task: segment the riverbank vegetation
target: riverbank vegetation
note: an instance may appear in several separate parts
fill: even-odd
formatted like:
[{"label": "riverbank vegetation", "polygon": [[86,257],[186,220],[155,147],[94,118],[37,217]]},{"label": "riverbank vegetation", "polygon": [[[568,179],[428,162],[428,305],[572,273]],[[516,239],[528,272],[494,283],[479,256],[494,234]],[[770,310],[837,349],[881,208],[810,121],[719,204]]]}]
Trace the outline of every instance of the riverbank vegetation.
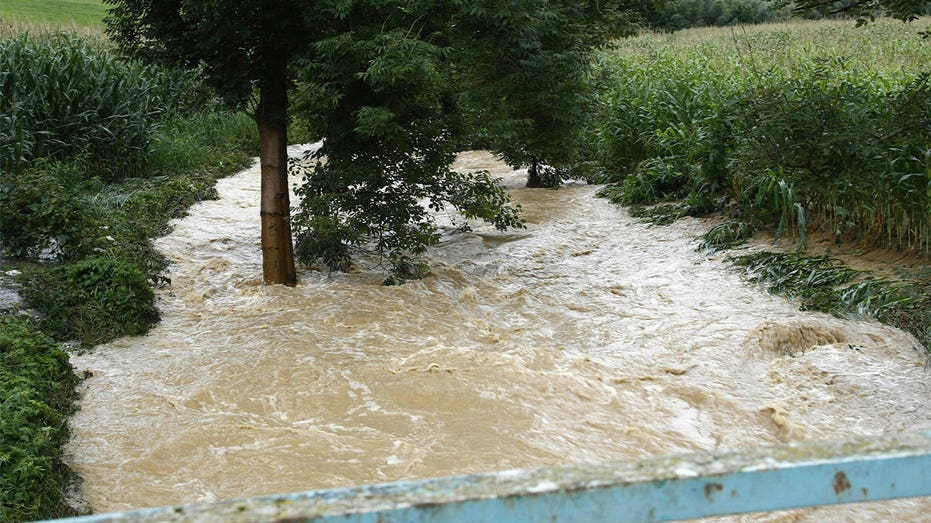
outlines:
[{"label": "riverbank vegetation", "polygon": [[[804,251],[809,235],[818,232],[834,239],[871,247],[896,249],[924,259],[931,255],[931,68],[931,45],[918,34],[931,28],[931,20],[924,18],[909,24],[883,19],[859,28],[849,21],[765,25],[751,28],[697,29],[666,35],[648,35],[624,41],[602,55],[595,81],[595,110],[587,135],[596,167],[588,177],[609,184],[600,194],[618,203],[634,206],[634,213],[657,223],[667,223],[680,217],[722,214],[730,219],[710,232],[703,245],[706,249],[739,244],[758,230],[769,230],[778,237],[794,237]],[[911,320],[898,320],[928,346],[929,319],[918,307],[897,308],[896,317],[912,314]],[[883,302],[891,292],[889,286],[864,284],[855,289],[842,289],[837,297],[868,294]],[[832,302],[824,305],[825,310],[866,312],[887,320],[891,315],[854,304],[843,308]],[[902,288],[921,289],[926,299],[930,289],[916,280]],[[792,259],[788,273],[798,275],[801,259]],[[766,262],[775,267],[782,263],[775,255]],[[903,298],[895,303],[914,303]]]},{"label": "riverbank vegetation", "polygon": [[870,271],[854,270],[841,261],[828,255],[808,255],[800,253],[772,252],[760,252],[731,257],[730,261],[745,271],[753,282],[764,285],[770,292],[798,300],[801,310],[813,310],[831,313],[837,316],[869,316],[913,334],[924,347],[931,352],[931,269],[908,271],[901,269],[898,277],[877,276]]},{"label": "riverbank vegetation", "polygon": [[121,58],[109,43],[97,37],[50,32],[30,33],[0,32],[0,155],[0,269],[15,276],[17,290],[23,301],[0,312],[0,356],[3,360],[0,394],[3,413],[0,429],[0,521],[21,521],[69,514],[62,501],[69,472],[61,462],[60,446],[67,438],[66,416],[71,412],[75,379],[61,344],[86,348],[119,336],[144,334],[158,319],[152,287],[164,283],[165,261],[154,249],[149,240],[168,232],[170,218],[181,216],[193,202],[215,196],[214,181],[247,165],[255,153],[257,139],[254,122],[244,115],[228,112],[194,72],[149,67]]}]

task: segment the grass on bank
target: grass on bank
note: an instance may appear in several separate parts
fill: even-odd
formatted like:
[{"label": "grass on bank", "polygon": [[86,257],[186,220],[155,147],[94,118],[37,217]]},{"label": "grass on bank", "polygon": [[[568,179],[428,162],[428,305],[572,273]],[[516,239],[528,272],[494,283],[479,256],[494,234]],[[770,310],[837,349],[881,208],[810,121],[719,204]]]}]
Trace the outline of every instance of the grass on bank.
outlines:
[{"label": "grass on bank", "polygon": [[931,46],[917,34],[931,27],[931,18],[908,24],[885,19],[858,29],[850,22],[812,22],[740,28],[703,29],[634,38],[603,54],[595,79],[595,113],[589,129],[588,144],[602,169],[598,180],[614,184],[603,193],[622,204],[648,206],[671,200],[682,201],[681,215],[697,216],[724,210],[762,228],[771,227],[789,235],[810,226],[844,239],[853,239],[923,255],[931,253],[931,129]]},{"label": "grass on bank", "polygon": [[[722,214],[729,219],[706,236],[701,248],[712,250],[738,245],[756,231],[771,231],[778,237],[795,237],[803,250],[811,233],[868,246],[894,249],[924,260],[931,258],[931,43],[918,34],[931,28],[931,18],[922,18],[910,24],[884,19],[857,29],[852,21],[797,22],[741,28],[707,28],[629,38],[602,54],[594,77],[594,106],[586,143],[600,168],[591,179],[610,184],[600,193],[617,203],[632,206],[632,214],[660,225],[682,217]],[[896,307],[894,323],[913,333],[931,350],[927,336],[931,319],[920,307]],[[821,296],[825,310],[847,314],[869,314],[891,323],[894,316],[865,306],[835,307],[836,297]],[[888,286],[873,284],[851,289],[832,289],[863,300],[882,301],[888,297]],[[928,293],[919,276],[904,275],[900,287]],[[787,265],[772,257],[760,262],[794,273],[801,259]]]},{"label": "grass on bank", "polygon": [[[120,60],[101,39],[49,34],[0,34],[0,48],[7,59],[0,60],[0,122],[0,233],[0,270],[19,269],[19,293],[37,317],[26,320],[18,310],[0,312],[0,523],[70,515],[63,498],[70,473],[62,463],[60,446],[68,437],[66,418],[72,408],[75,378],[60,344],[67,341],[85,348],[121,336],[142,334],[159,319],[153,301],[153,287],[164,281],[165,260],[155,251],[150,240],[167,232],[170,218],[181,216],[194,201],[215,197],[214,181],[247,165],[255,154],[257,134],[254,122],[246,116],[223,111],[205,92],[196,79],[178,72],[154,70]],[[68,104],[52,103],[63,93],[60,85],[67,85]],[[98,95],[100,82],[108,86],[106,99]],[[114,140],[131,134],[133,140]]]},{"label": "grass on bank", "polygon": [[74,27],[102,30],[104,26],[103,20],[109,8],[100,0],[4,0],[0,5],[0,25],[6,25],[42,27],[55,27],[61,29],[70,29]]},{"label": "grass on bank", "polygon": [[[243,115],[196,115],[167,124],[154,142],[154,149],[163,155],[152,161],[155,177],[133,179],[110,185],[101,185],[73,193],[90,216],[91,225],[80,234],[99,236],[108,246],[85,257],[64,263],[39,263],[8,260],[0,266],[22,269],[19,291],[28,307],[41,313],[37,320],[27,320],[12,312],[0,311],[0,401],[3,410],[0,419],[0,523],[75,515],[63,501],[70,472],[62,463],[60,446],[68,439],[66,418],[74,400],[74,376],[60,342],[73,341],[86,348],[125,335],[143,335],[159,318],[154,306],[152,287],[163,282],[160,274],[166,265],[149,240],[167,232],[169,219],[181,216],[194,202],[215,197],[214,181],[238,170],[250,163],[254,123]],[[32,358],[28,362],[14,365],[11,358]],[[183,159],[171,151],[188,153]]]},{"label": "grass on bank", "polygon": [[40,331],[28,319],[0,315],[0,519],[3,523],[73,515],[74,511],[63,502],[70,472],[61,462],[61,447],[67,440],[69,435],[67,418],[73,410],[74,390],[77,380],[68,362],[68,357],[54,341]]},{"label": "grass on bank", "polygon": [[760,252],[730,258],[731,262],[751,275],[751,281],[765,285],[770,292],[798,300],[802,310],[816,310],[840,316],[858,315],[869,316],[913,334],[920,343],[931,352],[931,268],[913,272],[898,279],[880,278],[865,272],[852,269],[840,261],[827,255],[814,256],[798,253]]}]

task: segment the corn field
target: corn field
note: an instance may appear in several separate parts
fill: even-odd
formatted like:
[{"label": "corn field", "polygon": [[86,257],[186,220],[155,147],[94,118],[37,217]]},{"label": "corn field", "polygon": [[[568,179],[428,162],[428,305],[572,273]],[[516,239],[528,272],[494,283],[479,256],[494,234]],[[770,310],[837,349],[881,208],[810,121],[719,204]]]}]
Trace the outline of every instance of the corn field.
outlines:
[{"label": "corn field", "polygon": [[929,18],[909,24],[884,19],[857,29],[851,21],[762,25],[749,28],[704,28],[663,35],[648,35],[624,41],[602,54],[593,78],[596,104],[587,136],[600,169],[597,180],[614,184],[605,193],[621,203],[647,205],[676,199],[682,216],[723,212],[782,234],[794,234],[803,241],[813,229],[836,237],[923,255],[931,254],[931,43],[918,35],[931,27]]},{"label": "corn field", "polygon": [[151,137],[162,117],[180,112],[199,110],[209,102],[207,93],[194,74],[144,67],[138,63],[121,59],[102,40],[59,33],[35,35],[23,33],[15,35],[0,35],[0,169],[6,176],[20,173],[38,158],[61,161],[79,157],[93,174],[111,181],[141,175],[151,146]]}]

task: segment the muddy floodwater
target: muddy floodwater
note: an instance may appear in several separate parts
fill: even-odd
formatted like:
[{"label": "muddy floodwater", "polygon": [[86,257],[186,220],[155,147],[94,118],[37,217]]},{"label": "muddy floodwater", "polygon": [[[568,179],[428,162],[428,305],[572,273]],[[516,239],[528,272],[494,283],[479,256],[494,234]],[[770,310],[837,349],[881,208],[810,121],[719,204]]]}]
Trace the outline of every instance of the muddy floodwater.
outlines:
[{"label": "muddy floodwater", "polygon": [[[200,203],[157,246],[171,261],[171,285],[157,295],[163,321],[146,336],[121,339],[73,359],[76,369],[94,374],[82,386],[81,410],[73,419],[68,461],[83,478],[81,495],[98,512],[454,474],[606,460],[931,428],[931,373],[911,336],[872,321],[849,321],[806,311],[747,282],[724,262],[694,251],[706,224],[687,218],[667,227],[651,227],[630,218],[625,210],[593,196],[598,187],[573,183],[557,191],[522,188],[527,173],[509,169],[485,152],[461,154],[458,169],[488,169],[510,187],[513,200],[523,206],[527,229],[502,232],[477,225],[471,233],[445,226],[441,243],[428,252],[433,275],[401,286],[381,287],[382,270],[369,264],[350,274],[304,270],[296,288],[263,286],[259,240],[259,174],[257,166],[218,183],[220,200]],[[931,498],[748,516],[753,521],[930,521]]]}]

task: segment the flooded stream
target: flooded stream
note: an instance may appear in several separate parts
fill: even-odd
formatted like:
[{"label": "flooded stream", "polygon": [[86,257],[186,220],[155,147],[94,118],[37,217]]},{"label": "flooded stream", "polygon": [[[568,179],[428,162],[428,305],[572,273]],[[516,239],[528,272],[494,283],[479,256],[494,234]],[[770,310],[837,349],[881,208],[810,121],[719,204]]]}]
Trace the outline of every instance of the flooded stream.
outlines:
[{"label": "flooded stream", "polygon": [[[257,167],[219,182],[220,200],[200,203],[157,245],[172,262],[170,287],[158,295],[163,321],[145,337],[121,339],[72,359],[79,372],[90,371],[68,451],[69,462],[83,478],[83,497],[99,512],[424,477],[603,460],[931,428],[931,375],[910,336],[872,321],[848,321],[805,311],[748,283],[724,263],[695,252],[696,237],[708,227],[690,218],[662,228],[638,223],[622,209],[594,196],[596,186],[572,184],[557,191],[522,188],[526,173],[513,171],[482,152],[461,155],[459,169],[487,169],[504,179],[515,201],[523,206],[527,229],[503,232],[478,226],[472,233],[446,228],[441,243],[428,252],[433,276],[401,286],[383,287],[380,268],[362,269],[350,274],[304,271],[296,288],[262,286],[258,220],[259,174]],[[928,521],[931,498],[751,516],[764,521]]]}]

